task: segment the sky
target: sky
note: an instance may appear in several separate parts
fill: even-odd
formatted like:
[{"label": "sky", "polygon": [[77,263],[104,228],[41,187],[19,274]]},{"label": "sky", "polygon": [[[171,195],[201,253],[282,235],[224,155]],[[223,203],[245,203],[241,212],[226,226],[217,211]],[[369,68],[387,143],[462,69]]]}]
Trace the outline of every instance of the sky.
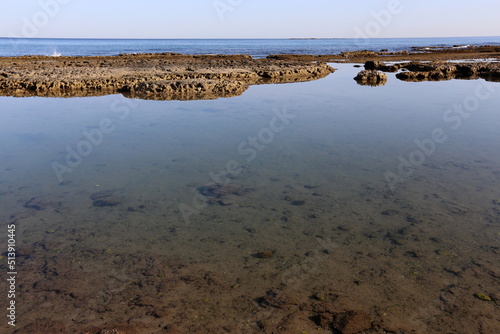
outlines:
[{"label": "sky", "polygon": [[500,0],[303,0],[103,0],[0,0],[0,37],[57,38],[271,38],[341,38],[438,37],[500,36]]}]

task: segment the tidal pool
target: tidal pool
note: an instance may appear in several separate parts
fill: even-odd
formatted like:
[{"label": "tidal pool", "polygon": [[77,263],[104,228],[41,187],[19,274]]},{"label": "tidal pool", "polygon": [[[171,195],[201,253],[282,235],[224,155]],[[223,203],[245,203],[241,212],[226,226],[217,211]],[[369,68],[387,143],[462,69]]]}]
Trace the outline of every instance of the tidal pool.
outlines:
[{"label": "tidal pool", "polygon": [[[303,83],[252,86],[242,96],[206,101],[151,101],[127,99],[120,95],[82,98],[0,98],[0,217],[7,235],[7,224],[16,224],[17,318],[16,333],[34,333],[49,328],[55,332],[97,333],[106,328],[132,333],[213,333],[331,332],[344,316],[375,333],[398,332],[410,333],[493,332],[499,329],[500,151],[500,84],[482,80],[409,83],[400,81],[390,74],[386,85],[378,87],[360,86],[352,79],[359,70],[348,64],[331,64],[339,70],[324,79]],[[1,267],[7,269],[5,252]]]}]

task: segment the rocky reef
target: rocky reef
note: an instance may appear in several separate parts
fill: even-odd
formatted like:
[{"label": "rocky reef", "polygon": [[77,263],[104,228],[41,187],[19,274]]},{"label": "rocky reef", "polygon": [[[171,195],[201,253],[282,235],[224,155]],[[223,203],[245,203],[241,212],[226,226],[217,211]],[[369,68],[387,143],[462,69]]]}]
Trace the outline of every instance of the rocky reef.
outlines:
[{"label": "rocky reef", "polygon": [[387,76],[385,73],[377,71],[378,70],[369,69],[371,70],[364,70],[358,73],[358,75],[353,79],[356,80],[359,85],[380,86],[385,85],[387,81]]},{"label": "rocky reef", "polygon": [[479,46],[466,46],[444,47],[413,47],[408,50],[394,51],[389,51],[385,49],[379,51],[371,50],[345,51],[338,54],[313,55],[301,54],[290,54],[270,55],[266,58],[277,60],[301,60],[346,63],[362,63],[373,60],[390,62],[409,61],[429,61],[452,60],[476,60],[480,61],[489,60],[500,60],[500,46],[496,45],[483,45]]},{"label": "rocky reef", "polygon": [[444,61],[422,62],[415,62],[399,63],[388,65],[383,62],[377,61],[367,61],[365,64],[365,70],[375,71],[394,72],[401,70],[401,72],[396,74],[397,78],[404,81],[411,81],[415,82],[426,81],[439,81],[455,79],[477,79],[481,78],[490,81],[500,81],[500,62],[448,62]]},{"label": "rocky reef", "polygon": [[438,81],[454,79],[477,79],[481,78],[490,81],[500,81],[500,63],[490,63],[484,62],[464,63],[434,62],[430,63],[413,62],[400,67],[406,70],[397,74],[396,77],[401,80],[408,81]]},{"label": "rocky reef", "polygon": [[62,57],[32,56],[0,58],[0,95],[21,97],[26,96],[64,97],[97,96],[120,93],[128,97],[161,100],[173,100],[211,99],[241,95],[250,85],[257,84],[293,82],[319,79],[331,73],[335,70],[323,62],[295,60],[254,59],[250,56],[242,55],[204,55],[198,56],[169,53],[160,54],[144,54],[98,57]]}]

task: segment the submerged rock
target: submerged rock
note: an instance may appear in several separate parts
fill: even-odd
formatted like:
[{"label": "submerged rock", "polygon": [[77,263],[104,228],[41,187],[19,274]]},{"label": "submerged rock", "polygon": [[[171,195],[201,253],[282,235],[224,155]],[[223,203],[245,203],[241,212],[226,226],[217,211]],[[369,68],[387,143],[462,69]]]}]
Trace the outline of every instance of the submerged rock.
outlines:
[{"label": "submerged rock", "polygon": [[197,188],[196,190],[202,195],[209,198],[207,202],[210,206],[216,204],[221,206],[225,206],[232,205],[234,202],[235,196],[242,196],[246,194],[252,190],[251,188],[246,188],[240,185],[232,184],[226,184],[216,183]]},{"label": "submerged rock", "polygon": [[36,197],[34,197],[32,198],[24,204],[24,207],[29,209],[33,209],[39,211],[44,210],[46,207],[46,203],[45,203],[42,201],[36,199]]},{"label": "submerged rock", "polygon": [[101,199],[103,198],[112,196],[114,193],[114,191],[108,190],[104,190],[92,194],[90,197],[92,200],[96,200]]},{"label": "submerged rock", "polygon": [[347,312],[338,313],[334,315],[332,323],[332,327],[336,330],[343,334],[354,334],[369,330],[372,326],[371,320],[365,312],[361,311],[345,311]]},{"label": "submerged rock", "polygon": [[121,202],[121,201],[115,198],[109,198],[105,199],[102,199],[94,201],[92,204],[97,207],[110,207],[119,205]]},{"label": "submerged rock", "polygon": [[92,205],[98,207],[111,207],[119,205],[121,203],[121,199],[117,195],[116,196],[114,191],[108,190],[104,190],[95,193],[90,196],[90,198],[93,202]]},{"label": "submerged rock", "polygon": [[239,185],[231,184],[226,184],[216,183],[212,184],[197,188],[197,189],[202,195],[212,197],[220,198],[230,194],[240,196],[247,193],[250,190],[247,188],[245,188]]},{"label": "submerged rock", "polygon": [[268,259],[273,257],[274,253],[273,251],[262,251],[255,254],[255,257],[263,259]]},{"label": "submerged rock", "polygon": [[476,293],[475,296],[479,299],[485,301],[492,301],[492,298],[485,294],[480,293]]}]

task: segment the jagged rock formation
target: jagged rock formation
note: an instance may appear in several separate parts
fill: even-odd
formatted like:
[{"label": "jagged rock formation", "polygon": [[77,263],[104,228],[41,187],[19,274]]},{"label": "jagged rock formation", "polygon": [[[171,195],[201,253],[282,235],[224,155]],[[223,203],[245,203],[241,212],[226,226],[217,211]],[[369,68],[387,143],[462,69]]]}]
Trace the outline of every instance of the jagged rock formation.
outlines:
[{"label": "jagged rock formation", "polygon": [[395,72],[401,69],[404,70],[396,75],[397,78],[404,81],[438,81],[454,79],[475,79],[482,78],[488,81],[500,81],[500,62],[450,62],[438,61],[425,63],[419,62],[400,63],[389,65],[379,61],[367,61],[365,64],[365,69],[370,70],[378,70],[386,72]]},{"label": "jagged rock formation", "polygon": [[37,96],[60,97],[96,96],[121,93],[128,97],[163,100],[172,100],[210,99],[240,95],[252,84],[278,83],[315,80],[331,73],[335,70],[324,63],[296,60],[290,61],[266,59],[254,59],[245,55],[229,55],[225,56],[213,55],[194,56],[170,53],[156,54],[123,55],[107,57],[58,57],[30,56],[7,58],[0,58],[0,95],[15,96]]},{"label": "jagged rock formation", "polygon": [[482,78],[488,81],[500,81],[500,63],[488,63],[484,62],[470,63],[458,63],[438,62],[426,63],[412,62],[401,67],[407,70],[396,75],[398,79],[406,81],[437,81],[455,79],[477,79]]},{"label": "jagged rock formation", "polygon": [[364,66],[365,70],[379,70],[385,72],[396,72],[404,66],[404,63],[397,64],[387,65],[383,62],[379,61],[367,61]]},{"label": "jagged rock formation", "polygon": [[368,70],[364,70],[358,73],[358,75],[353,79],[356,80],[359,85],[380,86],[385,85],[387,81],[387,76],[385,73],[372,69]]}]

